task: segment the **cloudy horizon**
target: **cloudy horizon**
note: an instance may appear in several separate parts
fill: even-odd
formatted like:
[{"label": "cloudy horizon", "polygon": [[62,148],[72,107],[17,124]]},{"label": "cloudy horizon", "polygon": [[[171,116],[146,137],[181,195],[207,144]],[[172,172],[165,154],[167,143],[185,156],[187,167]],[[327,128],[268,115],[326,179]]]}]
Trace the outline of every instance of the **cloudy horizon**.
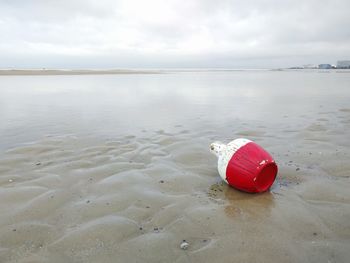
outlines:
[{"label": "cloudy horizon", "polygon": [[303,2],[266,0],[260,1],[232,1],[190,0],[186,1],[172,0],[163,1],[159,0],[142,1],[132,0],[98,0],[53,1],[35,0],[30,1],[12,0],[1,0],[0,5],[0,33],[2,37],[0,44],[0,68],[153,68],[170,67],[181,68],[185,67],[204,68],[272,68],[324,63],[334,64],[339,60],[350,59],[350,31],[347,27],[350,7],[350,2],[345,0],[325,1],[308,0]]}]

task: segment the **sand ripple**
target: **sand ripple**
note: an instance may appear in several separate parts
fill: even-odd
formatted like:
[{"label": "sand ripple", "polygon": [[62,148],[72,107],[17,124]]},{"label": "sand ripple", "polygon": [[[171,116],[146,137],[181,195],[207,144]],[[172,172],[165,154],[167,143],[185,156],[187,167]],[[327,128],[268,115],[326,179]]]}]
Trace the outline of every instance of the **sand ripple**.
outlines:
[{"label": "sand ripple", "polygon": [[[348,148],[340,144],[335,134],[342,134],[331,127],[331,123],[319,119],[301,129],[285,126],[281,128],[281,137],[273,137],[262,130],[264,126],[236,133],[259,141],[275,156],[280,168],[279,177],[270,192],[259,195],[251,195],[237,191],[222,183],[216,170],[216,159],[208,151],[208,145],[214,135],[210,132],[195,134],[188,132],[168,133],[164,131],[159,131],[143,136],[127,136],[105,140],[70,136],[52,137],[21,147],[7,151],[0,160],[0,209],[0,262],[231,262],[234,255],[237,261],[255,262],[263,254],[265,262],[275,262],[277,257],[281,262],[311,261],[316,262],[324,256],[340,263],[349,255],[344,245],[350,238],[349,226],[350,210],[349,181]],[[190,245],[187,251],[182,250],[178,247],[184,238]],[[297,145],[286,144],[291,137]],[[308,251],[314,251],[317,255],[314,259]],[[252,248],[261,252],[251,254]],[[345,114],[347,110],[341,110],[338,114]],[[338,251],[334,255],[329,251]]]}]

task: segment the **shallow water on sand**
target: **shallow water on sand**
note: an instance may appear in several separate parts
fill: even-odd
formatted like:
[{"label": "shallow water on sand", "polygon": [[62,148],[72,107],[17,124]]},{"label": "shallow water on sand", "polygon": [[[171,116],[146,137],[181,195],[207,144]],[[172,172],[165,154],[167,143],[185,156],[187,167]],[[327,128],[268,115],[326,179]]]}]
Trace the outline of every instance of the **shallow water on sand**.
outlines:
[{"label": "shallow water on sand", "polygon": [[[307,71],[232,71],[228,72],[169,72],[165,74],[62,76],[1,76],[0,81],[0,262],[233,262],[346,262],[350,256],[350,181],[350,73]],[[222,183],[216,169],[216,157],[209,153],[208,146],[214,140],[228,141],[239,137],[246,137],[259,143],[273,155],[279,166],[278,178],[269,192],[253,195],[237,191]],[[190,244],[188,250],[181,250],[180,245],[184,239]]]}]

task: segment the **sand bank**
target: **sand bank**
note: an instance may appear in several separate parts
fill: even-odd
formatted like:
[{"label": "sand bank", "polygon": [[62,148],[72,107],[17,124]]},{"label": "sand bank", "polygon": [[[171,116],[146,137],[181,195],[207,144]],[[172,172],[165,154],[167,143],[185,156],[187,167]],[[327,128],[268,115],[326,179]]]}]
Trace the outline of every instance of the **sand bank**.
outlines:
[{"label": "sand bank", "polygon": [[104,75],[127,74],[157,74],[161,73],[159,71],[151,70],[133,70],[121,69],[99,70],[95,70],[79,69],[75,70],[71,69],[70,70],[50,69],[35,69],[31,70],[21,69],[7,69],[5,70],[0,70],[0,76],[2,75],[6,76],[17,75],[53,75]]}]

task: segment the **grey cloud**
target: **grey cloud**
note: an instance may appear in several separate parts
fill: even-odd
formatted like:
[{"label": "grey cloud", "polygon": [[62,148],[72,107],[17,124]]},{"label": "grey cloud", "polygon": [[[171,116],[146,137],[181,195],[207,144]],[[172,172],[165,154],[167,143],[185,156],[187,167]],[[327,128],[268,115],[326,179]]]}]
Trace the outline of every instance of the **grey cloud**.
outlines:
[{"label": "grey cloud", "polygon": [[335,63],[337,59],[349,59],[350,49],[350,31],[347,27],[348,13],[350,2],[346,0],[327,1],[323,0],[290,1],[264,0],[257,1],[249,0],[244,1],[230,0],[215,1],[211,0],[190,0],[186,1],[174,0],[163,1],[159,0],[140,1],[134,0],[79,0],[71,1],[35,0],[29,1],[11,0],[2,0],[0,4],[0,34],[2,38],[0,45],[0,67],[168,67],[265,67],[288,66],[305,63],[319,63],[324,62]]},{"label": "grey cloud", "polygon": [[66,0],[28,0],[30,1],[22,0],[4,0],[0,2],[1,7],[0,12],[2,17],[6,16],[20,20],[24,22],[65,22],[76,19],[79,16],[87,16],[99,18],[103,18],[107,15],[113,15],[114,10],[110,8],[113,1],[76,0],[72,1]]}]

